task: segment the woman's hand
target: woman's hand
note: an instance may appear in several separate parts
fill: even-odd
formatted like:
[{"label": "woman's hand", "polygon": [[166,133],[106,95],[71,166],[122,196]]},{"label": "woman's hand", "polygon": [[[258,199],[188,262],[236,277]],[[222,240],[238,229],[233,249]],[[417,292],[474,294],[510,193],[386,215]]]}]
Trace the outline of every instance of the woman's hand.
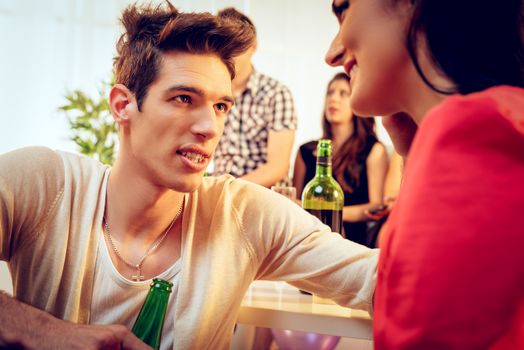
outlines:
[{"label": "woman's hand", "polygon": [[389,214],[390,210],[388,206],[384,204],[380,204],[369,208],[364,210],[364,213],[368,219],[375,221],[377,221]]}]

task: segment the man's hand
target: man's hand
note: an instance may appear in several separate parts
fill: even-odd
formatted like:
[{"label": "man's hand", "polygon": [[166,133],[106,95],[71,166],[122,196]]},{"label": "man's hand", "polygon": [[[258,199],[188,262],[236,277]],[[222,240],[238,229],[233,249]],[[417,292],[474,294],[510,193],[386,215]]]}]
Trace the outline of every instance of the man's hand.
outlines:
[{"label": "man's hand", "polygon": [[123,325],[83,325],[61,320],[45,312],[16,300],[0,291],[0,341],[0,348],[38,349],[49,350],[56,349],[91,350],[106,349],[111,350],[115,349],[122,350],[150,350],[152,349],[136,337]]},{"label": "man's hand", "polygon": [[382,118],[382,122],[392,141],[395,149],[401,156],[406,157],[409,151],[412,142],[416,133],[418,126],[408,114],[402,113],[397,113],[390,116],[386,116]]},{"label": "man's hand", "polygon": [[119,325],[110,325],[106,326],[92,325],[81,325],[55,319],[55,321],[42,327],[37,327],[26,330],[25,336],[20,337],[13,335],[4,334],[4,344],[9,348],[35,349],[50,350],[56,349],[87,350],[150,350],[152,349],[131,333],[125,326]]},{"label": "man's hand", "polygon": [[59,321],[65,324],[54,329],[50,334],[40,334],[41,340],[37,342],[36,346],[30,348],[39,349],[63,349],[82,350],[86,349],[131,350],[150,350],[152,349],[131,333],[131,331],[124,326],[120,325],[110,325],[106,326],[90,325],[78,325],[67,322]]}]

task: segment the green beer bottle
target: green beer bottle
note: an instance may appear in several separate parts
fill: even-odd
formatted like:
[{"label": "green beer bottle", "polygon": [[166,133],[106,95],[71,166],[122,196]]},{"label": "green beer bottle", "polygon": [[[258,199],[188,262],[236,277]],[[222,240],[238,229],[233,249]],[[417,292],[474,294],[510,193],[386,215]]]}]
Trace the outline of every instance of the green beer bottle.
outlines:
[{"label": "green beer bottle", "polygon": [[310,213],[316,216],[325,224],[329,226],[333,232],[337,232],[344,236],[342,221],[342,213],[344,202],[344,195],[339,183],[332,177],[332,151],[331,140],[321,139],[317,145],[316,175],[305,187],[302,194],[302,207]]},{"label": "green beer bottle", "polygon": [[150,289],[148,293],[132,329],[132,333],[144,342],[154,349],[160,349],[161,336],[170,293],[171,293],[173,284],[171,282],[156,278],[151,282]]}]

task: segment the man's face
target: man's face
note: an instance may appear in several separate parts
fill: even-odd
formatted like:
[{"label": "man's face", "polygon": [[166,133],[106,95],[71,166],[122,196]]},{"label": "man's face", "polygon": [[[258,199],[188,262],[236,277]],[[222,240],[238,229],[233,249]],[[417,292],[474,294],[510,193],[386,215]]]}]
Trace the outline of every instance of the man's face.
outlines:
[{"label": "man's face", "polygon": [[230,74],[226,66],[217,56],[174,52],[164,54],[157,79],[151,84],[139,112],[135,100],[124,108],[130,121],[123,131],[123,142],[121,148],[128,170],[137,173],[159,187],[165,187],[181,192],[189,192],[194,190],[200,185],[202,177],[223,131],[225,117],[233,103]]},{"label": "man's face", "polygon": [[330,50],[325,57],[329,65],[342,66],[351,77],[351,107],[356,114],[364,116],[392,114],[398,110],[407,93],[409,79],[414,71],[407,51],[405,47],[405,29],[409,20],[409,7],[402,2],[398,5],[387,7],[386,0],[333,0],[333,9],[340,25],[339,32],[333,41]]}]

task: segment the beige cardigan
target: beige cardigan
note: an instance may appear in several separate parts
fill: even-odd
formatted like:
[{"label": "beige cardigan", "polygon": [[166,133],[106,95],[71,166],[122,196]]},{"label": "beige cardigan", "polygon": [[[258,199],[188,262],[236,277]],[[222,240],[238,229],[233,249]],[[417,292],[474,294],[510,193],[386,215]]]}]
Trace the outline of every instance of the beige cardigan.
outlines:
[{"label": "beige cardigan", "polygon": [[[378,252],[343,239],[289,200],[260,186],[227,176],[205,178],[197,190],[187,195],[183,219],[182,268],[175,308],[174,349],[228,349],[242,297],[253,279],[285,280],[298,287],[335,300],[343,305],[370,310],[375,283]],[[104,209],[109,168],[89,158],[39,147],[32,147],[4,154],[0,158],[0,258],[7,261],[13,278],[15,297],[63,319],[88,324],[95,263]]]}]

